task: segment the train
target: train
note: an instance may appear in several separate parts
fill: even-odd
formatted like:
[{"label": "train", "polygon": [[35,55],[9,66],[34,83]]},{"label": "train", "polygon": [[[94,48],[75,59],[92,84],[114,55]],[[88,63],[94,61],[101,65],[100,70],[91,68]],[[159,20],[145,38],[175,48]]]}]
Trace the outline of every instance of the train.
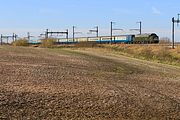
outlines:
[{"label": "train", "polygon": [[159,36],[157,34],[153,33],[149,34],[145,34],[137,35],[120,35],[114,36],[110,37],[112,36],[108,36],[92,37],[83,37],[73,38],[75,39],[71,38],[67,38],[69,39],[63,38],[57,39],[57,43],[60,44],[73,44],[81,42],[91,42],[106,44],[111,43],[116,44],[116,43],[133,44],[155,44],[159,43]]},{"label": "train", "polygon": [[[77,44],[81,42],[92,42],[100,44],[102,43],[103,44],[107,44],[111,43],[114,44],[118,43],[123,44],[121,43],[126,44],[155,44],[159,43],[159,37],[158,35],[154,33],[150,33],[150,34],[132,35],[134,34],[130,35],[123,35],[111,36],[113,37],[109,36],[105,36],[93,37],[79,37],[72,39],[74,38],[55,38],[56,40],[56,44]],[[37,44],[35,43],[39,44],[42,42],[40,41],[38,42],[33,42],[29,44]]]}]

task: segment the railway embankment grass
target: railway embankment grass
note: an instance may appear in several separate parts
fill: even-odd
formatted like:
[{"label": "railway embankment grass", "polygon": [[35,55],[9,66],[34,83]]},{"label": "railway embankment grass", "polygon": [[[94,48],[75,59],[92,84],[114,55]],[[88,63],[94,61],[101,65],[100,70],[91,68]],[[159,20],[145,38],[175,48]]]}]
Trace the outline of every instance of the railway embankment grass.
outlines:
[{"label": "railway embankment grass", "polygon": [[120,44],[115,45],[111,45],[105,44],[107,45],[100,45],[99,47],[105,50],[110,51],[116,54],[119,54],[127,56],[136,58],[145,60],[152,61],[160,63],[168,64],[178,66],[180,67],[180,46],[177,46],[176,49],[173,49],[168,46],[158,45],[125,45],[118,45]]},{"label": "railway embankment grass", "polygon": [[[139,59],[151,61],[153,62],[167,64],[180,67],[180,47],[178,44],[175,49],[172,49],[170,45],[166,44],[145,44],[99,44],[89,43],[91,44],[83,43],[79,43],[81,44],[77,44],[72,48],[74,49],[95,50],[94,52],[98,51],[99,50],[104,52],[105,53],[110,53],[118,55],[122,55]],[[61,48],[65,48],[63,47],[61,46]],[[70,48],[73,46],[69,47]]]},{"label": "railway embankment grass", "polygon": [[[134,57],[134,58],[146,60],[155,62],[160,63],[168,64],[170,65],[179,66],[180,68],[180,46],[176,46],[176,49],[172,49],[169,45],[163,45],[159,44],[155,45],[141,44],[97,44],[93,42],[88,43],[86,42],[82,42],[78,44],[72,45],[55,45],[53,39],[51,39],[44,41],[40,46],[40,47],[51,48],[57,48],[76,49],[82,49],[91,48],[105,51],[106,52],[112,52],[113,54],[117,54],[124,55],[130,57]],[[21,41],[17,42],[20,43],[21,43]]]}]

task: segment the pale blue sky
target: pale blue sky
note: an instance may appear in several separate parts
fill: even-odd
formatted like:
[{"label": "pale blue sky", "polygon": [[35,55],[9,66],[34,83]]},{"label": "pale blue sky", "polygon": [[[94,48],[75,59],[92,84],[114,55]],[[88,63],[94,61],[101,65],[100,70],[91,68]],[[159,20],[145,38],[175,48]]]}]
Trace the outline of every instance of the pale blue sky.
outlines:
[{"label": "pale blue sky", "polygon": [[[177,18],[177,13],[180,13],[180,0],[4,0],[1,1],[0,12],[1,16],[0,21],[0,32],[4,34],[10,34],[15,32],[21,35],[25,35],[28,31],[36,35],[41,33],[44,29],[48,28],[54,30],[61,30],[70,29],[70,33],[73,25],[77,26],[77,31],[82,31],[84,36],[87,31],[97,25],[99,25],[100,29],[100,34],[105,35],[109,35],[110,21],[114,21],[117,23],[113,26],[117,28],[122,28],[125,30],[120,34],[130,33],[129,29],[138,27],[137,21],[143,21],[143,32],[155,32],[162,37],[171,37],[171,20],[173,16]],[[176,28],[177,32],[176,38],[180,40],[180,28]]]}]

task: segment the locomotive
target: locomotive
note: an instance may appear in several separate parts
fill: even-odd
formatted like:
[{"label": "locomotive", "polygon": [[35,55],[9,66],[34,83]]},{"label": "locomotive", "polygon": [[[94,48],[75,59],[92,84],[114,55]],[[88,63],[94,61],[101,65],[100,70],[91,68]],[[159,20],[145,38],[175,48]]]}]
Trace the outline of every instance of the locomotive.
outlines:
[{"label": "locomotive", "polygon": [[158,34],[152,33],[151,34],[147,34],[137,35],[135,36],[135,40],[132,42],[135,44],[155,44],[159,43],[159,36],[156,35]]}]

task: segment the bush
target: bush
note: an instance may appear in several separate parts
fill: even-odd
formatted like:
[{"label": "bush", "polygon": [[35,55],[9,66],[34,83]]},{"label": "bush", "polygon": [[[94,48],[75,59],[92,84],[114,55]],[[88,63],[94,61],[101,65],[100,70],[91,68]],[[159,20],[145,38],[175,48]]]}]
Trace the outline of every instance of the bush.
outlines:
[{"label": "bush", "polygon": [[170,38],[166,37],[162,37],[164,38],[161,38],[159,44],[171,44]]},{"label": "bush", "polygon": [[28,40],[24,39],[20,39],[15,41],[11,44],[14,46],[28,46],[29,44],[28,45]]},{"label": "bush", "polygon": [[41,47],[49,48],[53,48],[55,46],[56,40],[57,39],[48,38],[50,39],[45,39],[41,40]]}]

